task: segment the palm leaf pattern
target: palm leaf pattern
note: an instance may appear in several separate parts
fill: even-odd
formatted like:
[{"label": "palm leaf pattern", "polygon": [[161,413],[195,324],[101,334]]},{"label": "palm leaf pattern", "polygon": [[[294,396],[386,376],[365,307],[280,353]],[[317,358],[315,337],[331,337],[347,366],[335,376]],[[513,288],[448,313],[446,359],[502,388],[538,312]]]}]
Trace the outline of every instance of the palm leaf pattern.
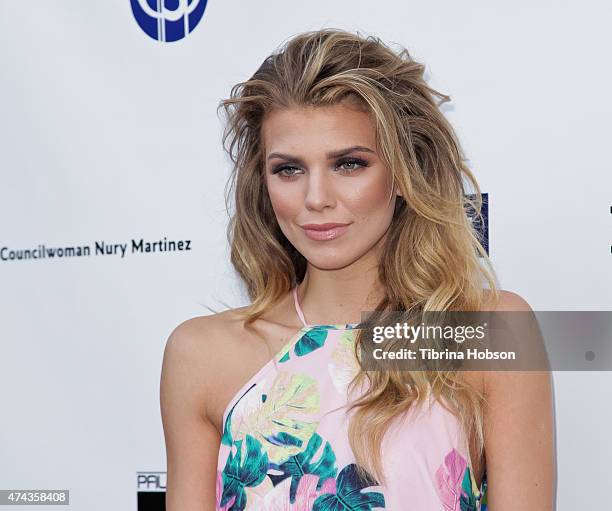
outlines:
[{"label": "palm leaf pattern", "polygon": [[233,417],[228,424],[228,437],[234,441],[243,438],[249,434],[260,441],[272,466],[276,466],[300,451],[316,429],[318,422],[312,418],[319,410],[319,394],[317,381],[308,375],[279,371],[276,376],[268,392],[264,394],[259,387],[244,396],[239,409],[232,410]]},{"label": "palm leaf pattern", "polygon": [[454,447],[445,457],[443,462],[435,473],[438,494],[440,498],[444,511],[485,511],[486,507],[481,507],[482,496],[477,487],[475,479],[472,472],[465,459]]},{"label": "palm leaf pattern", "polygon": [[298,486],[302,477],[306,474],[310,474],[318,476],[317,489],[320,490],[323,482],[330,477],[335,478],[337,472],[336,457],[330,443],[326,441],[322,451],[319,457],[315,459],[316,452],[320,449],[322,442],[322,438],[318,433],[314,433],[311,437],[305,449],[302,451],[292,456],[277,468],[282,473],[278,475],[270,474],[270,477],[275,485],[286,478],[291,478],[289,500],[292,504],[295,500]]},{"label": "palm leaf pattern", "polygon": [[328,372],[336,390],[342,395],[346,395],[347,391],[348,385],[360,368],[359,364],[354,355],[354,337],[353,332],[349,330],[341,334],[331,354],[328,364]]},{"label": "palm leaf pattern", "polygon": [[287,362],[290,358],[291,349],[297,357],[303,357],[324,346],[330,329],[335,329],[335,326],[327,325],[317,325],[306,329],[298,339],[296,342],[285,347],[284,353],[279,354],[280,356],[279,363]]},{"label": "palm leaf pattern", "polygon": [[374,479],[368,477],[364,479],[359,477],[356,464],[349,464],[343,468],[338,477],[336,483],[336,493],[327,493],[317,498],[314,503],[312,511],[369,511],[376,508],[385,508],[385,501],[383,493],[373,491],[365,492],[361,490],[378,484]]},{"label": "palm leaf pattern", "polygon": [[[267,373],[245,391],[231,408],[224,421],[221,442],[225,458],[223,470],[217,470],[216,511],[370,511],[386,508],[385,495],[377,482],[369,476],[359,477],[356,464],[351,463],[339,465],[332,443],[322,436],[318,428],[331,403],[335,403],[347,393],[347,385],[360,367],[354,355],[354,332],[337,329],[338,325],[320,325],[306,328],[275,357],[280,364],[276,371]],[[470,466],[462,455],[454,448],[446,454],[434,475],[441,511],[487,511],[486,472],[479,492]],[[335,342],[323,367],[323,373],[296,372],[296,361],[324,347],[332,330]],[[345,446],[341,446],[337,454],[345,461]],[[323,390],[330,390],[333,394],[321,395]],[[329,423],[320,431],[329,431]]]},{"label": "palm leaf pattern", "polygon": [[247,434],[244,449],[242,439],[234,441],[234,447],[228,456],[222,475],[223,481],[223,487],[219,503],[220,507],[226,506],[231,499],[235,499],[229,510],[234,511],[242,511],[246,505],[245,487],[251,487],[256,486],[262,482],[266,475],[268,464],[267,454],[263,452],[259,441]]}]

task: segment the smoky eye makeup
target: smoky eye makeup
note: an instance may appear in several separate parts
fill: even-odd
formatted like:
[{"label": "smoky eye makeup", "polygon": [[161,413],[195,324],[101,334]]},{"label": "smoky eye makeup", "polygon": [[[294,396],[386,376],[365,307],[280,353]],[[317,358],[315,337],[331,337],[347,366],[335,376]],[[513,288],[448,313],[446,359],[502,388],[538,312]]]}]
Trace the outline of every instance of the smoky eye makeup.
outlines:
[{"label": "smoky eye makeup", "polygon": [[[356,172],[362,168],[368,167],[370,164],[368,161],[361,158],[353,157],[344,157],[337,160],[335,164],[335,168],[350,164],[355,165],[358,167],[340,169],[343,173],[350,174]],[[289,162],[285,162],[271,167],[271,174],[275,175],[285,171],[285,170],[290,171],[290,174],[284,174],[283,177],[291,177],[297,173],[295,171],[300,169],[300,165]]]},{"label": "smoky eye makeup", "polygon": [[271,170],[271,174],[278,174],[278,173],[287,169],[291,170],[300,168],[299,167],[299,166],[295,164],[287,163],[283,163],[272,167]]},{"label": "smoky eye makeup", "polygon": [[339,166],[347,164],[354,164],[359,166],[359,167],[355,169],[344,169],[347,170],[359,170],[360,167],[361,168],[364,168],[369,166],[369,162],[363,159],[355,157],[346,157],[339,159],[336,165]]}]

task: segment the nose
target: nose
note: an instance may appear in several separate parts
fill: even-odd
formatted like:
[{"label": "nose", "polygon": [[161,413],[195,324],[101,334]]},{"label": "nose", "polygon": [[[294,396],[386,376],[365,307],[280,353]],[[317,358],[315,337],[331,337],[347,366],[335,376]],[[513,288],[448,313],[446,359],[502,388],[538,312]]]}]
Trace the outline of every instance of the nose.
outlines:
[{"label": "nose", "polygon": [[319,210],[327,206],[333,205],[335,201],[335,194],[333,180],[333,176],[331,175],[322,168],[311,168],[307,175],[306,184],[305,201],[305,205],[308,209]]}]

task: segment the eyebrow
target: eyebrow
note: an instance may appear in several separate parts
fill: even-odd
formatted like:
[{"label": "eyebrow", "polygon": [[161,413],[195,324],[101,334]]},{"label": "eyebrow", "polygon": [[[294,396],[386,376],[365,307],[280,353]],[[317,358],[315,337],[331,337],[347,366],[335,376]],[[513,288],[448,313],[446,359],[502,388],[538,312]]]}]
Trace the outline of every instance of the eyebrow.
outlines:
[{"label": "eyebrow", "polygon": [[[373,153],[375,152],[373,150],[364,146],[357,145],[326,153],[326,159],[332,159],[347,155],[348,154],[355,151]],[[282,158],[295,161],[303,165],[305,163],[300,159],[287,154],[277,152],[273,152],[268,155],[268,160],[275,158]]]}]

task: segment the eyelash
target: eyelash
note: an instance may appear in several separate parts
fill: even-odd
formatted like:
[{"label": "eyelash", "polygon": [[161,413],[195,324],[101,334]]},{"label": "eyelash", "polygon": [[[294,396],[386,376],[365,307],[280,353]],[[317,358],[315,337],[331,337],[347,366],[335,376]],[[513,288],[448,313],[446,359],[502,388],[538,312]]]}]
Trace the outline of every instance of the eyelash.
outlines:
[{"label": "eyelash", "polygon": [[[339,160],[336,165],[337,166],[343,165],[348,163],[351,164],[356,164],[363,168],[369,165],[367,161],[357,158],[344,158],[346,159]],[[297,167],[293,165],[281,165],[273,169],[272,174],[277,174],[287,169],[296,169]],[[349,175],[360,169],[358,167],[353,169],[344,169]],[[288,179],[293,177],[297,174],[293,174],[289,175],[281,175],[280,177]]]}]

